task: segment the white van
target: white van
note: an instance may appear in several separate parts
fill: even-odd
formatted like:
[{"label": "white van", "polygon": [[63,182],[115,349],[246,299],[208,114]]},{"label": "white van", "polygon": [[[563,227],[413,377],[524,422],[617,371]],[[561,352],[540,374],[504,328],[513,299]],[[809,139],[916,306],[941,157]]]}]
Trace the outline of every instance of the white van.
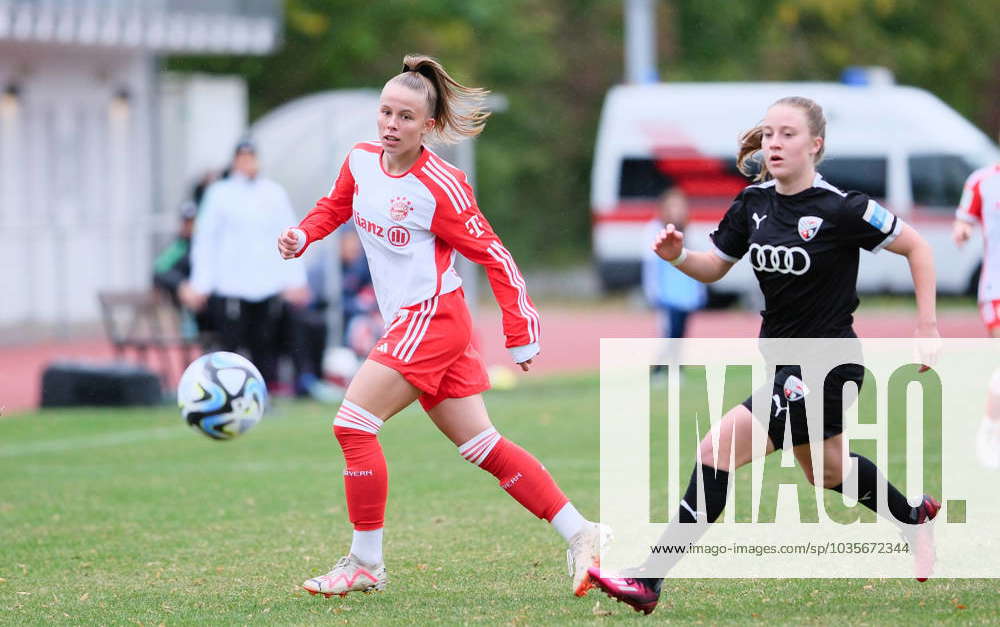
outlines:
[{"label": "white van", "polygon": [[[975,169],[1000,160],[1000,151],[990,139],[935,96],[918,88],[891,85],[867,87],[830,83],[670,83],[616,86],[607,93],[598,131],[592,177],[593,249],[602,284],[609,289],[638,283],[641,251],[651,243],[643,240],[644,225],[654,217],[657,197],[671,181],[685,189],[691,204],[691,222],[684,236],[690,249],[706,249],[711,245],[708,237],[739,190],[749,183],[734,168],[739,135],[759,122],[769,105],[784,96],[804,96],[816,100],[824,109],[828,123],[825,160],[817,168],[828,181],[843,189],[865,192],[901,216],[930,242],[935,252],[939,291],[956,293],[965,292],[975,285],[982,250],[979,232],[961,251],[950,241],[950,226],[966,177]],[[892,254],[862,255],[859,284],[863,291],[903,291],[913,289],[905,259]],[[757,288],[749,264],[739,264],[714,287],[720,291],[750,294]]]}]

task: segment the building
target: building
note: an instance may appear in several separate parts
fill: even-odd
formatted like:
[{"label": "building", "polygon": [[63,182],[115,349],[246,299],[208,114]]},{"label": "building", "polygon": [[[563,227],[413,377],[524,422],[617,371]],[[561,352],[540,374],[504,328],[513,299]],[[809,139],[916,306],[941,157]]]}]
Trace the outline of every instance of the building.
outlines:
[{"label": "building", "polygon": [[[97,291],[105,289],[139,289],[148,286],[156,234],[176,222],[174,206],[164,206],[164,167],[161,134],[161,88],[158,59],[166,54],[267,54],[280,44],[282,17],[280,0],[0,0],[0,304],[0,329],[49,328],[65,330],[98,320]],[[243,118],[232,123],[240,131],[246,124],[244,101]],[[219,148],[225,154],[233,148],[229,141]]]}]

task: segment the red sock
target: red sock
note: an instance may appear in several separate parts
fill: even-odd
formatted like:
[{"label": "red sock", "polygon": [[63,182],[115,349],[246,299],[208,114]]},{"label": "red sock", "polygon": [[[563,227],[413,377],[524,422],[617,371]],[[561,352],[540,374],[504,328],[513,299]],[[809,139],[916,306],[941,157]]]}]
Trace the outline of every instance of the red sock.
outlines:
[{"label": "red sock", "polygon": [[481,467],[498,478],[501,487],[507,491],[516,501],[538,517],[550,521],[568,501],[568,500],[544,466],[532,455],[514,443],[500,436],[496,429],[491,427],[459,447],[459,453],[467,460]]},{"label": "red sock", "polygon": [[349,517],[356,531],[365,531],[383,528],[388,488],[388,476],[385,458],[376,436],[384,421],[350,401],[344,400],[334,421],[333,432],[342,449],[345,460],[344,483]]}]

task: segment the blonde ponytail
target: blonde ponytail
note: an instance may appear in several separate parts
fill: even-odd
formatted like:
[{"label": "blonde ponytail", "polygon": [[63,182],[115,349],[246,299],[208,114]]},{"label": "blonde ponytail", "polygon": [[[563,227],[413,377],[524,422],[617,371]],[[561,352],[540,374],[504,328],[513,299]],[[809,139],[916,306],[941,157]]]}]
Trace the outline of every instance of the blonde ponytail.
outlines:
[{"label": "blonde ponytail", "polygon": [[455,143],[465,138],[474,137],[480,134],[490,113],[484,109],[484,102],[489,90],[467,87],[454,80],[436,59],[423,55],[409,54],[404,57],[403,72],[390,79],[389,83],[396,82],[426,95],[429,116],[436,120],[429,139],[433,143]]}]

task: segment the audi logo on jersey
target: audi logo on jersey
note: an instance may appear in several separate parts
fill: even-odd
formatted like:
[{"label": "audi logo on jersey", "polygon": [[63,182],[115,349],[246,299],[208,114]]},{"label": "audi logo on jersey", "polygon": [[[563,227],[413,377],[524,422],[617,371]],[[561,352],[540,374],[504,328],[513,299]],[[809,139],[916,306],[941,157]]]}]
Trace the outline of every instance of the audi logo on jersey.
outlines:
[{"label": "audi logo on jersey", "polygon": [[386,235],[387,241],[394,246],[401,247],[406,246],[410,240],[410,233],[405,227],[393,226],[388,229]]},{"label": "audi logo on jersey", "polygon": [[385,227],[365,218],[356,211],[354,213],[354,220],[358,229],[365,231],[376,237],[385,239],[390,244],[397,247],[404,247],[409,243],[411,236],[409,230],[400,226],[393,226],[387,229]]},{"label": "audi logo on jersey", "polygon": [[768,244],[763,245],[754,243],[749,247],[750,261],[752,266],[755,270],[765,272],[775,272],[786,274],[801,275],[808,271],[811,265],[811,258],[804,249],[798,246],[788,247],[781,245],[775,246]]}]

